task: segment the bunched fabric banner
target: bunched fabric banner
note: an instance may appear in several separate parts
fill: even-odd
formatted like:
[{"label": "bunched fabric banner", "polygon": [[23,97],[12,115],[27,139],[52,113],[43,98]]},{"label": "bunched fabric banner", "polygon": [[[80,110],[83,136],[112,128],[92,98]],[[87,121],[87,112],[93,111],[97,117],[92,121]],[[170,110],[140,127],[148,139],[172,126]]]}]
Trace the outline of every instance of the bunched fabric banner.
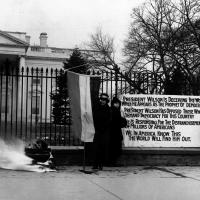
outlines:
[{"label": "bunched fabric banner", "polygon": [[71,110],[72,116],[72,130],[75,136],[76,137],[81,139],[81,141],[86,142],[92,142],[93,140],[94,134],[95,132],[93,120],[93,112],[95,104],[97,101],[99,92],[100,84],[100,80],[101,80],[100,76],[89,75],[85,75],[76,73],[69,71],[67,73],[68,86],[68,90],[70,99]]}]

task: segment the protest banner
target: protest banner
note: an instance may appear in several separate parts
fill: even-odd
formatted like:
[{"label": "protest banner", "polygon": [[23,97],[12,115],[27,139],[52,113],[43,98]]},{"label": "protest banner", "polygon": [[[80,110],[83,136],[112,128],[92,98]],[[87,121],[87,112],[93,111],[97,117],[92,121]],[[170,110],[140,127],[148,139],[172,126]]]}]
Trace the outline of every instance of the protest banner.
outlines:
[{"label": "protest banner", "polygon": [[200,147],[200,96],[189,96],[167,95],[156,95],[130,94],[126,94],[122,96],[122,111],[124,116],[128,122],[128,126],[123,130],[124,136],[124,145],[127,147]]}]

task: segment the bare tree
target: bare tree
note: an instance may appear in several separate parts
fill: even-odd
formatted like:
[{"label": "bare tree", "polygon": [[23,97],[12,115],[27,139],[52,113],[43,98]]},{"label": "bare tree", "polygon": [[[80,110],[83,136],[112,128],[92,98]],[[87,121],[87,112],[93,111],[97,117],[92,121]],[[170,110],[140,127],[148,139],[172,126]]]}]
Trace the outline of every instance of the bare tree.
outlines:
[{"label": "bare tree", "polygon": [[154,74],[160,73],[163,74],[162,87],[165,93],[170,93],[171,88],[170,84],[175,76],[172,74],[178,72],[184,74],[191,86],[194,86],[194,71],[199,67],[199,43],[200,43],[198,31],[199,31],[198,23],[199,19],[199,4],[197,0],[181,0],[175,4],[169,0],[150,0],[140,7],[133,9],[132,16],[133,21],[130,28],[129,36],[125,43],[124,53],[128,57],[127,62],[129,66],[128,70],[130,74],[131,70],[150,71]]},{"label": "bare tree", "polygon": [[98,28],[95,33],[90,35],[90,41],[87,45],[91,51],[84,52],[87,58],[87,59],[91,61],[91,65],[96,67],[101,70],[110,70],[114,72],[115,82],[115,94],[117,94],[118,84],[117,86],[119,76],[126,80],[130,85],[131,86],[135,88],[138,92],[143,93],[145,92],[141,87],[139,83],[134,80],[132,80],[130,76],[127,74],[122,72],[119,66],[115,60],[115,55],[114,38],[107,34],[103,33],[101,28]]},{"label": "bare tree", "polygon": [[187,80],[192,87],[192,93],[195,94],[199,94],[199,80],[198,76],[200,75],[199,71],[200,61],[200,37],[199,33],[200,29],[200,2],[197,0],[180,0],[180,1],[179,5],[174,5],[175,9],[178,10],[179,14],[183,20],[182,29],[179,34],[179,40],[181,44],[181,48],[177,48],[177,50],[175,54],[179,61],[180,66],[181,66]]},{"label": "bare tree", "polygon": [[[116,90],[119,76],[126,80],[134,90],[140,93],[154,92],[170,94],[174,92],[173,83],[179,83],[179,87],[176,91],[181,91],[178,93],[183,94],[189,92],[196,95],[200,90],[197,86],[198,81],[197,74],[199,74],[200,56],[200,34],[199,36],[200,25],[199,8],[200,8],[198,0],[181,0],[174,2],[171,0],[149,0],[141,6],[137,8],[134,8],[131,16],[133,21],[130,26],[129,36],[125,42],[124,54],[128,58],[122,67],[126,69],[126,73],[122,73],[121,66],[115,61],[115,50],[113,37],[103,33],[100,27],[96,32],[90,36],[89,48],[94,51],[88,51],[86,54],[92,65],[97,67],[102,70],[112,70],[115,76]],[[131,75],[134,72],[147,73],[151,73],[151,77],[152,81],[151,88],[148,92],[143,83],[145,80],[139,76],[133,79]],[[173,80],[178,74],[183,78],[178,82]],[[193,89],[190,91],[186,89],[185,84]],[[158,89],[156,82],[160,82],[159,92]]]}]

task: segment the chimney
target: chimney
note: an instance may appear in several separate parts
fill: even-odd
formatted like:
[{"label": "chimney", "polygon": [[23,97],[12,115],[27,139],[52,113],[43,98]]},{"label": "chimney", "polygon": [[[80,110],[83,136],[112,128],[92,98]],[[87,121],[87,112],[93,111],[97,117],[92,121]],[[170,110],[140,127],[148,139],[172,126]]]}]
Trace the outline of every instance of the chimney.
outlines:
[{"label": "chimney", "polygon": [[48,36],[47,38],[47,33],[43,33],[45,32],[41,33],[39,38],[40,40],[40,46],[43,47],[47,47],[47,40]]},{"label": "chimney", "polygon": [[32,38],[28,35],[26,35],[25,38],[26,42],[30,45],[30,38]]}]

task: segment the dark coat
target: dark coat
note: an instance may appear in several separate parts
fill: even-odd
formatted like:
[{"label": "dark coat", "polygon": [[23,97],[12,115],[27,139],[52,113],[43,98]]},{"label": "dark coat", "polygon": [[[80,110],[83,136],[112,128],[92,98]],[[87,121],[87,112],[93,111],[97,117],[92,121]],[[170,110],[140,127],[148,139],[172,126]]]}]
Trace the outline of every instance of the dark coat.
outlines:
[{"label": "dark coat", "polygon": [[111,116],[110,107],[107,105],[103,106],[99,104],[96,108],[95,108],[93,117],[94,121],[95,133],[93,142],[94,150],[94,166],[103,166],[103,165],[106,161],[107,163],[108,157],[107,158],[108,153],[109,138],[110,130]]},{"label": "dark coat", "polygon": [[94,111],[94,115],[93,120],[94,118],[94,123],[95,131],[101,134],[105,134],[105,132],[109,129],[110,125],[111,117],[110,108],[107,104],[104,106],[103,106],[99,104],[98,104]]},{"label": "dark coat", "polygon": [[121,128],[125,127],[127,124],[127,123],[126,119],[121,116],[120,108],[117,108],[113,106],[111,108],[111,120],[110,137],[110,143],[109,147],[110,151],[110,161],[111,163],[115,163],[117,159],[120,155],[122,150],[122,143],[123,137]]}]

